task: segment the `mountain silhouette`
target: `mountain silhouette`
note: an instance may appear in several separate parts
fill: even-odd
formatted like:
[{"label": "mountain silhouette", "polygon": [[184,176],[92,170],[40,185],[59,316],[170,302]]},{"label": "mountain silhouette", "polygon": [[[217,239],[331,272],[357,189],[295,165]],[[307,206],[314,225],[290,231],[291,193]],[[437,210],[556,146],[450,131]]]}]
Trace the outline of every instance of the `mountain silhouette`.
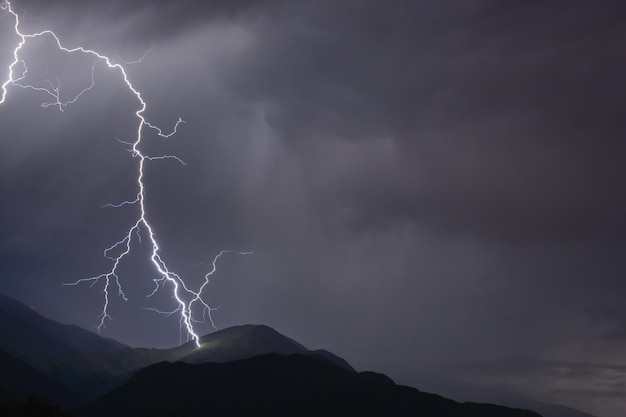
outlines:
[{"label": "mountain silhouette", "polygon": [[[105,338],[74,325],[67,325],[48,319],[16,300],[0,294],[0,325],[9,327],[11,318],[20,322],[19,331],[13,334],[12,340],[0,340],[0,348],[10,351],[5,345],[11,342],[17,345],[24,339],[29,339],[32,343],[32,338],[42,339],[49,343],[62,345],[64,349],[94,353],[108,353],[128,347],[114,340]],[[20,355],[29,353],[20,351]]]},{"label": "mountain silhouette", "polygon": [[284,336],[267,326],[253,325],[235,326],[202,337],[200,350],[193,342],[171,349],[159,349],[131,348],[113,340],[103,338],[94,333],[75,326],[62,324],[46,318],[16,300],[0,295],[0,333],[12,336],[0,338],[0,349],[16,359],[20,360],[75,391],[73,398],[76,405],[84,403],[118,386],[129,378],[136,370],[155,363],[165,361],[173,362],[180,361],[191,363],[220,362],[247,358],[268,353],[316,355],[347,369],[353,369],[344,360],[326,351],[310,351],[295,341]]},{"label": "mountain silhouette", "polygon": [[196,365],[164,362],[150,366],[138,372],[122,386],[77,412],[79,416],[100,417],[112,416],[125,417],[149,415],[154,417],[180,415],[189,417],[214,416],[385,416],[476,417],[480,416],[501,417],[540,417],[534,412],[484,404],[458,403],[433,394],[423,393],[413,388],[396,385],[387,378],[372,378],[371,374],[364,375],[347,370],[315,356],[269,354],[225,363],[206,363]]},{"label": "mountain silhouette", "polygon": [[178,347],[166,349],[128,348],[105,354],[98,355],[99,363],[98,369],[105,370],[111,375],[115,375],[120,377],[129,376],[133,371],[162,361],[196,364],[211,362],[219,363],[248,358],[269,353],[276,353],[285,355],[300,354],[307,356],[313,356],[350,371],[355,371],[345,360],[325,350],[309,350],[299,343],[264,325],[242,325],[219,330],[200,338],[201,345],[199,349],[193,341]]},{"label": "mountain silhouette", "polygon": [[0,351],[0,389],[0,403],[14,405],[27,400],[29,396],[35,395],[53,403],[65,405],[69,405],[68,399],[75,395],[75,392],[57,380],[52,378],[20,360],[3,351]]},{"label": "mountain silhouette", "polygon": [[179,361],[192,364],[196,364],[208,362],[216,362],[221,363],[271,353],[287,355],[296,354],[315,356],[348,370],[355,371],[346,361],[325,350],[318,350],[312,351],[292,339],[285,336],[268,326],[262,325],[242,325],[220,330],[200,338],[200,348],[196,347],[195,343],[188,343],[180,347],[161,351],[161,360],[174,361]]},{"label": "mountain silhouette", "polygon": [[118,385],[124,380],[119,376],[109,372],[103,366],[102,356],[128,347],[116,341],[104,338],[90,331],[71,325],[62,324],[44,317],[16,300],[0,295],[0,334],[8,336],[0,338],[0,350],[34,368],[41,373],[74,390],[73,402],[78,403],[85,401]]},{"label": "mountain silhouette", "polygon": [[357,372],[343,359],[325,350],[311,350],[265,325],[246,325],[227,328],[202,337],[200,348],[192,343],[169,349],[132,348],[75,326],[64,325],[44,317],[16,300],[0,295],[0,409],[0,414],[15,415],[26,409],[55,410],[54,403],[82,417],[115,416],[270,416],[388,416],[421,415],[455,417],[538,417],[534,412],[486,404],[462,403],[395,384],[388,376],[374,372]]}]

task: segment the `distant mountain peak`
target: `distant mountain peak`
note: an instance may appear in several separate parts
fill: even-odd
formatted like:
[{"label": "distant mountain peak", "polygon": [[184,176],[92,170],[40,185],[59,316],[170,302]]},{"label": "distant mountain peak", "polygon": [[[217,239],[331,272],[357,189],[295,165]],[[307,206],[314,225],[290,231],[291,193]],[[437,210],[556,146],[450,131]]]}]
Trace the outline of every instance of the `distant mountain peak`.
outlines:
[{"label": "distant mountain peak", "polygon": [[266,325],[248,324],[229,327],[203,336],[200,340],[201,345],[198,349],[192,342],[177,348],[169,349],[166,358],[171,361],[179,361],[194,364],[209,362],[225,362],[273,353],[284,355],[302,354],[314,357],[349,371],[354,372],[353,368],[343,359],[329,352],[323,350],[311,351],[301,344]]},{"label": "distant mountain peak", "polygon": [[298,347],[303,351],[307,350],[304,346],[294,340],[283,335],[274,329],[266,325],[258,324],[246,324],[242,325],[238,325],[215,331],[200,338],[201,348],[203,344],[211,344],[217,339],[224,341],[229,339],[234,341],[235,340],[242,342],[253,340],[257,343],[263,341],[270,343],[280,340],[292,347]]},{"label": "distant mountain peak", "polygon": [[278,417],[311,416],[413,416],[421,415],[455,417],[489,416],[494,417],[541,417],[532,411],[518,410],[486,404],[461,404],[433,394],[423,393],[413,388],[396,385],[382,375],[365,373],[357,374],[317,360],[307,354],[282,355],[272,353],[245,359],[223,363],[186,364],[162,362],[142,369],[123,385],[80,410],[81,415],[94,417],[150,415],[160,417],[175,415],[228,417],[253,415]]},{"label": "distant mountain peak", "polygon": [[[386,375],[370,372],[356,372],[345,360],[325,350],[312,350],[266,325],[240,325],[227,328],[202,336],[200,349],[192,343],[170,349],[130,348],[74,326],[61,324],[46,318],[13,298],[0,295],[0,333],[7,336],[0,339],[0,369],[9,370],[0,382],[0,415],[2,403],[12,402],[33,394],[75,406],[91,403],[97,407],[82,409],[87,416],[143,415],[149,410],[154,416],[180,414],[179,405],[192,398],[189,416],[205,416],[206,395],[209,390],[217,407],[215,415],[260,415],[254,410],[245,408],[263,403],[268,416],[312,415],[310,407],[318,407],[319,415],[330,415],[325,411],[351,410],[355,412],[332,415],[390,415],[389,410],[399,411],[404,407],[410,410],[409,414],[390,413],[394,415],[413,415],[417,412],[433,411],[435,415],[467,417],[476,415],[496,417],[538,417],[536,413],[480,404],[462,404],[396,384]],[[99,405],[112,406],[113,413],[100,413]],[[229,409],[235,404],[245,404],[238,414]],[[165,387],[168,391],[162,395],[154,394]],[[242,389],[250,401],[242,401]],[[134,402],[136,409],[125,407]],[[292,406],[299,410],[295,415]]]}]

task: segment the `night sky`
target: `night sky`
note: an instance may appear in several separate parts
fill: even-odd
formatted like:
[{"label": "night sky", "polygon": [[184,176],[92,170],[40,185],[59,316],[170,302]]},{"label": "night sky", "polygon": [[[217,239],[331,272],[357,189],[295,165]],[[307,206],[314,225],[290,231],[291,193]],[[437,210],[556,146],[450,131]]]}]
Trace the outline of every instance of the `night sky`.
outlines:
[{"label": "night sky", "polygon": [[[147,211],[168,266],[198,286],[219,250],[255,250],[252,256],[225,255],[205,292],[218,328],[247,323],[266,324],[312,348],[325,348],[347,359],[357,368],[385,372],[397,381],[427,390],[431,371],[472,383],[491,384],[607,417],[617,417],[626,406],[626,136],[626,5],[621,1],[394,0],[128,1],[13,0],[25,33],[53,28],[68,48],[82,45],[131,62],[148,52],[141,63],[125,65],[130,79],[148,104],[146,119],[168,131],[180,116],[187,121],[175,136],[165,140],[147,129],[142,150],[149,155],[175,154],[188,165],[169,159],[146,164]],[[120,239],[137,217],[136,207],[101,208],[136,196],[136,161],[121,142],[135,139],[137,102],[117,72],[100,65],[94,71],[96,87],[63,110],[39,105],[50,98],[42,93],[9,86],[6,104],[0,105],[0,290],[55,320],[94,329],[101,309],[103,285],[68,287],[61,284],[104,273],[111,267],[102,251]],[[147,260],[149,248],[139,244],[119,272],[129,302],[112,293],[111,320],[101,334],[133,346],[170,347],[180,343],[178,316],[165,317],[145,308],[175,308],[167,290],[147,299],[157,277]],[[60,54],[49,38],[41,38],[23,53],[32,83],[61,86],[61,96],[69,99],[91,83],[91,61],[82,55]],[[0,82],[5,82],[17,40],[9,15],[0,20]],[[207,324],[197,327],[201,334],[214,330]]]}]

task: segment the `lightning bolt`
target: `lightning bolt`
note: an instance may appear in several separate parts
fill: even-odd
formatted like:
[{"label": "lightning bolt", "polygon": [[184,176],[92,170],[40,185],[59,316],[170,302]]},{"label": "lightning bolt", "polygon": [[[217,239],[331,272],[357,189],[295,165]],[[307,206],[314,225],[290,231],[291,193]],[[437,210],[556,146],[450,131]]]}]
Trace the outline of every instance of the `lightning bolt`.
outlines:
[{"label": "lightning bolt", "polygon": [[[201,296],[217,268],[217,262],[225,254],[249,255],[253,252],[221,251],[213,258],[209,272],[204,275],[204,280],[197,290],[191,289],[180,275],[171,270],[162,258],[153,227],[149,221],[146,208],[146,191],[144,183],[144,166],[148,161],[172,159],[184,164],[186,163],[174,155],[150,156],[141,152],[142,134],[146,129],[150,129],[163,138],[171,137],[185,121],[179,118],[169,133],[148,122],[144,116],[147,105],[140,92],[132,84],[123,65],[140,62],[143,57],[137,61],[127,62],[116,56],[110,58],[96,51],[82,47],[70,48],[64,47],[60,39],[53,31],[49,30],[29,34],[21,32],[19,15],[13,10],[10,0],[0,3],[0,20],[10,16],[14,21],[14,32],[19,40],[13,52],[13,59],[8,68],[8,75],[1,87],[0,105],[6,103],[10,86],[42,92],[51,97],[51,101],[42,103],[42,107],[57,107],[61,111],[75,103],[95,86],[95,69],[98,64],[103,64],[111,70],[119,72],[127,88],[134,95],[140,106],[136,112],[137,126],[134,142],[119,141],[129,146],[129,154],[138,160],[136,183],[137,193],[134,199],[104,206],[116,208],[129,205],[138,207],[138,218],[120,240],[104,250],[104,256],[113,263],[107,272],[62,285],[74,286],[88,282],[92,287],[103,281],[103,306],[98,318],[97,330],[101,331],[108,320],[112,320],[109,310],[111,292],[115,287],[120,298],[128,300],[123,290],[118,273],[121,263],[131,253],[134,241],[142,242],[143,234],[151,247],[150,261],[159,276],[153,280],[156,288],[146,296],[150,297],[167,286],[171,287],[176,304],[176,308],[170,311],[152,310],[165,315],[179,314],[181,335],[184,330],[187,340],[192,340],[200,348],[200,339],[194,328],[194,324],[209,321],[212,327],[216,328],[211,313],[220,307],[210,307]],[[46,37],[53,40],[59,50],[69,54],[79,53],[93,58],[90,84],[69,100],[61,100],[60,80],[48,79],[45,86],[37,86],[27,83],[28,69],[26,62],[20,58],[21,52],[28,47],[29,40]],[[200,314],[194,314],[199,308]]]}]

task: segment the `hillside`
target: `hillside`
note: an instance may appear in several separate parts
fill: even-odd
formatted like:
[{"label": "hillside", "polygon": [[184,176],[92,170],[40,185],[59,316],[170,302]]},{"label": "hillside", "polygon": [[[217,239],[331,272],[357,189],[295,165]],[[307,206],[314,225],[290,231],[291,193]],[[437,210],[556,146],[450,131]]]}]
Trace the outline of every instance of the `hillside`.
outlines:
[{"label": "hillside", "polygon": [[[137,415],[233,416],[250,415],[294,416],[325,415],[348,416],[419,415],[455,417],[489,416],[494,417],[538,417],[536,413],[491,405],[457,402],[396,384],[387,376],[373,372],[356,372],[344,359],[324,350],[311,350],[267,326],[259,325],[246,325],[227,328],[202,337],[199,349],[192,343],[170,349],[130,348],[77,327],[60,324],[42,316],[15,300],[0,295],[0,412],[21,407],[40,407],[43,403],[33,400],[23,401],[32,395],[85,417]],[[563,417],[561,408],[544,408],[549,411],[543,417]]]},{"label": "hillside", "polygon": [[43,316],[21,303],[9,297],[0,294],[0,314],[5,316],[9,315],[19,320],[23,323],[23,331],[17,336],[20,336],[27,331],[35,331],[37,335],[29,334],[29,337],[40,337],[60,342],[68,348],[73,350],[94,353],[105,353],[117,351],[128,347],[114,340],[101,337],[93,332],[85,330],[77,326],[58,323]]},{"label": "hillside", "polygon": [[219,364],[211,363],[196,365],[163,362],[141,370],[122,386],[77,412],[80,416],[91,417],[150,415],[154,417],[180,415],[189,417],[212,416],[354,416],[408,416],[427,415],[431,417],[476,417],[480,416],[501,417],[540,417],[534,412],[490,405],[455,402],[436,395],[423,393],[415,389],[397,385],[385,378],[375,378],[346,370],[315,357],[300,355],[290,355],[268,354],[247,359]]},{"label": "hillside", "polygon": [[0,351],[0,388],[0,404],[17,404],[26,400],[29,396],[34,395],[56,404],[69,405],[68,399],[71,399],[76,393],[68,387],[20,360],[5,352]]}]

